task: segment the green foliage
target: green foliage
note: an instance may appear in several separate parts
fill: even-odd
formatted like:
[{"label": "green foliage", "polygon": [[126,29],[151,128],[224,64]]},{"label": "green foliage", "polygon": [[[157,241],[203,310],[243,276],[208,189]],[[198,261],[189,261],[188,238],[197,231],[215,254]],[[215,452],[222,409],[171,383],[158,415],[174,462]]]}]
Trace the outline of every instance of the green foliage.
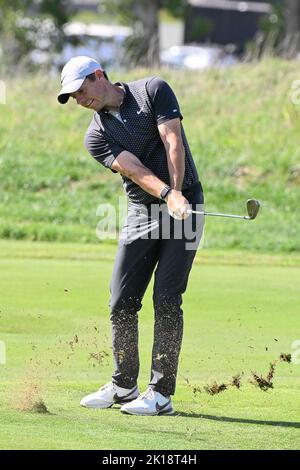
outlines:
[{"label": "green foliage", "polygon": [[[258,198],[262,204],[261,212],[254,222],[247,222],[207,218],[204,243],[206,248],[215,249],[229,248],[288,253],[300,251],[299,239],[300,221],[298,216],[300,171],[299,131],[300,108],[290,102],[291,83],[298,78],[298,63],[275,60],[267,60],[256,65],[241,65],[233,69],[213,70],[204,73],[162,70],[133,70],[126,75],[112,74],[111,81],[129,81],[145,76],[158,74],[168,81],[178,96],[184,118],[183,123],[205,192],[206,210],[233,213],[244,213],[246,200],[250,197]],[[0,105],[0,236],[6,238],[23,238],[38,240],[96,241],[95,229],[99,220],[95,212],[100,203],[110,203],[118,208],[118,199],[123,193],[120,176],[106,170],[89,156],[83,145],[84,134],[91,118],[89,111],[81,109],[72,102],[63,107],[56,102],[56,95],[60,85],[58,78],[54,81],[42,75],[35,78],[24,77],[7,81],[7,105]]]},{"label": "green foliage", "polygon": [[[118,16],[120,20],[126,24],[132,24],[136,20],[135,11],[135,6],[140,2],[137,0],[104,0],[101,4],[101,8],[103,8],[107,11],[113,14]],[[185,13],[185,9],[187,5],[187,0],[155,0],[159,8],[166,10],[173,16],[177,18],[183,18]]]},{"label": "green foliage", "polygon": [[2,55],[1,66],[2,70],[12,71],[17,68],[30,69],[34,67],[30,54],[32,50],[39,49],[42,42],[46,45],[43,50],[49,57],[49,61],[51,61],[51,53],[53,54],[61,49],[63,42],[63,34],[61,28],[63,24],[67,21],[71,12],[66,0],[38,0],[32,1],[28,0],[24,1],[16,0],[11,1],[1,0],[0,5],[0,31],[1,51]]},{"label": "green foliage", "polygon": [[198,42],[200,41],[215,28],[212,21],[206,18],[198,17],[193,17],[192,19],[191,17],[190,28],[191,30],[189,38],[189,39],[192,43],[193,41]]},{"label": "green foliage", "polygon": [[30,2],[30,0],[0,0],[0,6],[1,16],[3,19],[3,16],[7,11],[12,10],[22,9],[27,8]]},{"label": "green foliage", "polygon": [[279,41],[283,39],[285,31],[285,23],[284,19],[285,7],[284,3],[280,0],[273,0],[272,4],[273,6],[273,14],[269,15],[262,16],[259,24],[260,30],[269,35],[273,35],[275,38],[274,43],[274,47],[278,45]]},{"label": "green foliage", "polygon": [[167,9],[173,16],[179,18],[183,18],[185,13],[185,9],[188,3],[187,0],[161,0],[160,3],[160,7],[163,8]]},{"label": "green foliage", "polygon": [[66,0],[43,0],[38,2],[40,11],[41,15],[42,14],[48,15],[54,19],[55,23],[58,27],[62,27],[69,19],[70,8],[69,3],[71,3]]},{"label": "green foliage", "polygon": [[152,66],[159,63],[159,30],[158,26],[159,18],[159,1],[157,0],[150,2],[143,0],[105,0],[103,6],[108,13],[115,15],[118,20],[122,23],[129,24],[132,28],[132,34],[125,40],[126,56],[126,62],[131,64],[131,66]]},{"label": "green foliage", "polygon": [[[199,252],[191,273],[188,289],[184,297],[185,327],[176,393],[172,399],[177,413],[176,417],[139,417],[122,415],[117,407],[106,410],[88,410],[79,406],[81,398],[109,381],[113,368],[108,302],[109,286],[115,247],[96,245],[92,247],[94,258],[87,259],[92,250],[90,246],[2,241],[0,245],[0,271],[5,274],[0,277],[0,307],[1,341],[5,342],[7,350],[7,365],[0,364],[1,376],[0,390],[1,416],[0,449],[172,449],[238,449],[299,449],[299,363],[279,363],[276,368],[273,389],[263,392],[248,382],[252,371],[265,376],[270,364],[283,353],[295,353],[291,346],[300,328],[299,303],[299,266],[291,268],[276,266],[276,261],[264,266],[264,257],[255,260],[262,265],[248,265],[248,258],[242,254],[233,266],[222,263],[222,255],[230,261],[230,254],[222,252],[214,265],[202,262],[205,251]],[[153,327],[152,293],[150,287],[144,299],[139,319],[140,343],[140,365],[139,387],[143,392],[149,381]],[[197,392],[215,381],[229,383],[233,377],[243,372],[240,390],[231,388],[215,396]],[[45,404],[50,414],[23,411],[32,397]],[[102,361],[93,360],[92,354],[104,357]]]}]

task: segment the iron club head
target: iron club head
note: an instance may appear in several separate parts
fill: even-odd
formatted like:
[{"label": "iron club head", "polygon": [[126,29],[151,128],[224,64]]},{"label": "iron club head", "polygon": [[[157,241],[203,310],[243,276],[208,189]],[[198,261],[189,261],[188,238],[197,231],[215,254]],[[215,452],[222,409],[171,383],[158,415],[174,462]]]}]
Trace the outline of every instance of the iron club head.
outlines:
[{"label": "iron club head", "polygon": [[248,215],[246,216],[229,214],[219,213],[215,213],[203,211],[198,211],[190,209],[187,210],[187,213],[193,213],[201,215],[210,216],[214,216],[230,218],[234,218],[247,220],[251,220],[255,219],[258,213],[260,206],[260,204],[258,200],[254,199],[248,199],[247,202],[247,209]]},{"label": "iron club head", "polygon": [[258,213],[260,206],[260,204],[258,200],[252,199],[248,199],[247,202],[247,208],[248,216],[247,218],[251,220],[255,219]]}]

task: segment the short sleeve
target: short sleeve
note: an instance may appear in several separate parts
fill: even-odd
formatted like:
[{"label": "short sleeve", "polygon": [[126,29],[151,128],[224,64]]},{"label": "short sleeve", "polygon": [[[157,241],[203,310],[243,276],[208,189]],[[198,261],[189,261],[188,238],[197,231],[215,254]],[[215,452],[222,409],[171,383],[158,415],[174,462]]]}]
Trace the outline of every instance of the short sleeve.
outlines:
[{"label": "short sleeve", "polygon": [[154,77],[147,83],[147,90],[154,109],[154,114],[158,125],[172,119],[177,118],[184,119],[182,117],[177,99],[171,87],[165,81],[158,77]]},{"label": "short sleeve", "polygon": [[95,159],[98,162],[115,173],[118,173],[111,168],[114,161],[117,157],[124,149],[116,144],[107,140],[100,131],[94,129],[88,131],[85,136],[84,142],[86,147],[89,152]]}]

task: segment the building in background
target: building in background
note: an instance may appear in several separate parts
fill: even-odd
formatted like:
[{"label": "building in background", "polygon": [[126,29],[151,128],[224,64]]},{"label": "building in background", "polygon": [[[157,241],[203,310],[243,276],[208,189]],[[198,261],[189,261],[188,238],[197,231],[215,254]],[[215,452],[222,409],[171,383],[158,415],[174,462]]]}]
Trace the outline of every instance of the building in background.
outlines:
[{"label": "building in background", "polygon": [[186,12],[184,39],[184,43],[210,43],[222,45],[233,44],[237,46],[237,51],[242,52],[247,42],[253,39],[258,30],[262,19],[270,19],[272,22],[272,8],[271,4],[264,2],[259,2],[228,0],[188,0],[188,4]]},{"label": "building in background", "polygon": [[100,4],[99,0],[70,0],[70,4],[72,5],[72,9],[76,11],[78,11],[82,10],[89,11],[97,13],[98,12],[99,2]]}]

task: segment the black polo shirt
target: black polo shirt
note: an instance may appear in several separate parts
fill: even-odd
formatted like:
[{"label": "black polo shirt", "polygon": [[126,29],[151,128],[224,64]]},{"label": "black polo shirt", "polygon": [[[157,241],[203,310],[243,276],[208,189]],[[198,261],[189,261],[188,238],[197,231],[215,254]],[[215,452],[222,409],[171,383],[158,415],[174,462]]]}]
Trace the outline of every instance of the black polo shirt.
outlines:
[{"label": "black polo shirt", "polygon": [[[94,114],[85,136],[85,145],[92,156],[101,164],[110,169],[113,162],[122,151],[126,150],[132,153],[163,182],[169,185],[170,183],[166,152],[157,127],[159,124],[178,117],[182,119],[180,109],[175,94],[167,83],[158,77],[151,77],[128,83],[115,83],[123,87],[125,94],[120,110],[120,119],[105,109]],[[185,148],[185,172],[182,189],[186,189],[197,184],[199,180],[196,168],[186,138],[182,125],[181,127],[183,144]],[[155,197],[146,192],[127,177],[122,176],[124,189],[129,198],[132,202],[146,204],[157,201]]]}]

